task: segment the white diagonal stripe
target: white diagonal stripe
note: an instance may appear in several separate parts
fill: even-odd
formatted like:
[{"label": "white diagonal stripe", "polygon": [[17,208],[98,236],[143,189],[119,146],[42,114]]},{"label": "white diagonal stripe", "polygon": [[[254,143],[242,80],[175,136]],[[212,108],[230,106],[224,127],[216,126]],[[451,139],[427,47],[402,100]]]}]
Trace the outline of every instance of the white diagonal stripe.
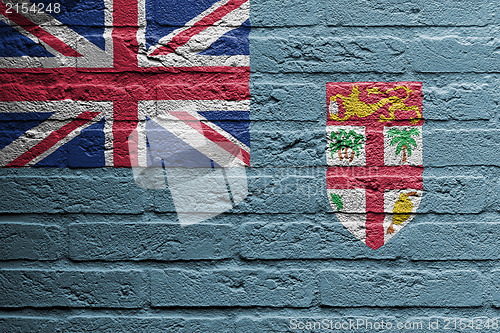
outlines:
[{"label": "white diagonal stripe", "polygon": [[[158,61],[165,66],[227,66],[231,67],[242,66],[249,66],[249,56],[245,55],[235,55],[229,56],[225,55],[215,56],[199,55],[199,53],[207,49],[216,41],[226,33],[241,26],[249,17],[249,9],[250,7],[249,0],[236,9],[230,12],[221,19],[194,36],[185,44],[177,48],[173,53],[151,57],[146,55],[139,55],[140,66],[158,66]],[[152,53],[157,49],[167,44],[174,36],[183,31],[190,28],[189,23],[194,24],[194,19],[185,26],[160,39],[159,43],[149,49],[148,54]]]},{"label": "white diagonal stripe", "polygon": [[42,44],[45,49],[50,53],[55,55],[59,52],[57,51],[51,47],[42,40],[32,34],[6,17],[2,15],[0,15],[0,20],[2,21],[21,34],[26,37],[30,39],[35,43],[40,44]]},{"label": "white diagonal stripe", "polygon": [[221,0],[212,5],[211,7],[200,14],[188,22],[182,27],[173,31],[166,36],[162,37],[159,41],[157,45],[150,47],[148,53],[152,53],[158,48],[162,46],[167,44],[170,40],[180,33],[189,29],[196,23],[202,19],[206,16],[210,14],[220,7],[228,3],[231,0]]},{"label": "white diagonal stripe", "polygon": [[[37,126],[29,130],[5,147],[0,150],[0,166],[4,166],[14,160],[49,136],[52,132],[57,130],[74,120],[83,112],[98,112],[101,114],[85,125],[71,133],[72,138],[78,135],[82,129],[98,121],[97,119],[101,119],[103,114],[108,114],[112,113],[112,102],[92,102],[66,100],[62,101],[44,101],[0,102],[0,113],[28,113],[32,112],[41,113],[55,112],[49,118]],[[59,147],[66,142],[65,142],[57,146]],[[106,139],[110,136],[106,134]],[[72,135],[77,132],[78,134]]]},{"label": "white diagonal stripe", "polygon": [[[105,26],[104,30],[105,50],[103,50],[47,13],[34,13],[30,12],[21,14],[39,26],[48,33],[57,38],[74,50],[81,54],[84,57],[72,57],[64,56],[41,40],[13,22],[1,15],[0,19],[19,32],[32,40],[36,43],[41,43],[45,49],[57,57],[4,57],[0,58],[0,67],[16,68],[35,67],[113,67],[113,42],[111,36],[112,29],[107,27],[110,19],[109,8],[110,4],[110,0],[105,0]],[[26,2],[30,7],[33,4],[27,0],[22,2]]]},{"label": "white diagonal stripe", "polygon": [[41,154],[36,157],[26,164],[26,166],[32,166],[36,164],[51,154],[59,148],[70,141],[81,133],[82,130],[99,121],[104,117],[102,113],[95,117],[91,120],[75,129],[51,147]]},{"label": "white diagonal stripe", "polygon": [[59,129],[70,122],[72,120],[60,121],[52,121],[58,119],[55,114],[39,125],[29,130],[5,147],[0,152],[0,165],[2,168],[35,146],[49,136],[53,132]]},{"label": "white diagonal stripe", "polygon": [[[146,33],[145,28],[147,24],[146,15],[146,0],[138,0],[138,23],[139,27],[137,34],[137,38],[139,46],[143,52],[148,53],[146,49],[146,39],[145,35]],[[161,39],[169,40],[179,33],[189,29],[192,25],[200,20],[204,17],[231,0],[222,0],[215,3],[209,8],[185,24],[185,26],[175,30],[168,35]],[[155,49],[159,46],[157,45],[150,47],[150,50]]]},{"label": "white diagonal stripe", "polygon": [[[249,0],[236,9],[230,12],[221,19],[194,36],[184,45],[176,49],[175,53],[184,55],[202,52],[212,45],[216,41],[225,34],[230,31],[241,26],[249,17]],[[163,43],[162,39],[159,43]]]},{"label": "white diagonal stripe", "polygon": [[198,131],[178,119],[172,115],[166,115],[160,119],[153,119],[157,124],[170,132],[174,135],[188,144],[218,164],[223,167],[238,166],[245,166],[244,162],[227,151],[215,143],[211,141]]},{"label": "white diagonal stripe", "polygon": [[[188,113],[195,118],[211,128],[242,149],[248,152],[250,151],[249,147],[237,139],[232,135],[221,128],[198,113],[195,111],[183,111]],[[192,120],[188,120],[186,121],[190,121]]]},{"label": "white diagonal stripe", "polygon": [[[180,120],[169,113],[172,111],[181,111],[186,112],[222,135],[227,139],[245,151],[249,152],[250,148],[232,135],[198,113],[200,111],[249,111],[250,107],[250,100],[231,101],[225,100],[161,100],[156,102],[156,107],[151,106],[152,101],[141,101],[139,105],[139,118],[144,119],[147,117],[151,118],[155,121],[159,119],[179,121]],[[151,109],[155,110],[152,113]],[[148,110],[146,114],[144,113]]]}]

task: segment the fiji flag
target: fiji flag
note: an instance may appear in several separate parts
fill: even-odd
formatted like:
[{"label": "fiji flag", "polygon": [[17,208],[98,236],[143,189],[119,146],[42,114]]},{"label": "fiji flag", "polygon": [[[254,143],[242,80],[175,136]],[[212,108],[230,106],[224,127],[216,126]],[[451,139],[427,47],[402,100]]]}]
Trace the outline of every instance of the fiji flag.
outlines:
[{"label": "fiji flag", "polygon": [[[47,0],[20,1],[4,0],[0,6],[0,167],[133,167],[139,185],[152,188],[144,178],[144,168],[207,169],[223,177],[225,194],[221,194],[226,203],[237,204],[246,194],[246,186],[236,185],[244,195],[231,194],[229,168],[249,166],[249,148],[249,0],[96,0],[86,1],[64,0],[55,1]],[[175,199],[175,180],[169,181],[169,187]]]}]

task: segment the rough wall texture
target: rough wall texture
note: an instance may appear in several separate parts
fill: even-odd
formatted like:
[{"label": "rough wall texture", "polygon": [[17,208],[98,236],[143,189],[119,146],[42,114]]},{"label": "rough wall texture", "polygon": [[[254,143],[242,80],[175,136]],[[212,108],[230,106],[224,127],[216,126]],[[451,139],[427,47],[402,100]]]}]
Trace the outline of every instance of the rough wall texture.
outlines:
[{"label": "rough wall texture", "polygon": [[[500,62],[499,39],[500,7],[497,1],[295,0],[251,0],[250,70],[252,165],[248,170],[249,196],[239,206],[200,225],[179,227],[169,191],[142,190],[135,185],[130,168],[66,169],[0,169],[0,332],[294,332],[294,323],[326,319],[336,322],[365,320],[351,332],[372,332],[365,322],[423,323],[424,328],[414,327],[407,332],[425,332],[429,321],[438,320],[442,330],[448,319],[449,331],[472,332],[477,328],[454,329],[452,318],[498,319],[500,315],[500,194]],[[424,153],[424,193],[417,217],[388,244],[375,251],[358,241],[338,222],[326,199],[325,122],[325,82],[418,81],[423,83],[425,123],[423,127]]]}]

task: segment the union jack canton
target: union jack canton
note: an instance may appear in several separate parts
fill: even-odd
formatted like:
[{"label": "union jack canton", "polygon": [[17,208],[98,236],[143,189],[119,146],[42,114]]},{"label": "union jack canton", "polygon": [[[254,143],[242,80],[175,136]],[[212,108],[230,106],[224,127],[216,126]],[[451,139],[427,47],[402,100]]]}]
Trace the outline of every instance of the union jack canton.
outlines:
[{"label": "union jack canton", "polygon": [[3,0],[0,4],[0,167],[105,167],[162,166],[212,167],[234,165],[249,165],[249,15],[249,0],[94,0],[77,2],[70,0],[43,0],[21,1]]}]

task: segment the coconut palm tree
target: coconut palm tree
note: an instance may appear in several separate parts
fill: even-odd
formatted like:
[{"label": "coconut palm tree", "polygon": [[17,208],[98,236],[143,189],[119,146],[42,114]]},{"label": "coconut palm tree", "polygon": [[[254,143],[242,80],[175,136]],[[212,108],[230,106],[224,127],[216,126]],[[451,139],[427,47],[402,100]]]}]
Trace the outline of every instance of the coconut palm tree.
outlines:
[{"label": "coconut palm tree", "polygon": [[[351,130],[347,133],[345,130],[341,129],[337,132],[331,132],[331,141],[330,146],[331,150],[331,154],[332,160],[334,157],[334,153],[337,152],[340,160],[347,159],[351,162],[353,161],[355,154],[358,158],[363,142],[364,144],[364,136],[355,132],[354,130]],[[348,154],[348,149],[351,149],[351,153],[350,158]],[[344,157],[342,154],[342,149],[344,152]]]},{"label": "coconut palm tree", "polygon": [[420,135],[420,131],[416,128],[408,129],[401,129],[393,128],[388,131],[388,136],[392,138],[390,145],[392,146],[396,145],[396,149],[395,154],[396,156],[403,152],[402,164],[407,162],[407,156],[410,157],[412,153],[412,147],[415,148],[417,147],[417,142],[411,137]]},{"label": "coconut palm tree", "polygon": [[344,130],[340,130],[340,132],[331,132],[331,141],[330,145],[331,153],[332,160],[334,157],[334,152],[338,152],[339,159],[342,161],[343,160],[342,151],[342,150],[345,146],[344,140],[342,137],[347,135],[345,131]]}]

